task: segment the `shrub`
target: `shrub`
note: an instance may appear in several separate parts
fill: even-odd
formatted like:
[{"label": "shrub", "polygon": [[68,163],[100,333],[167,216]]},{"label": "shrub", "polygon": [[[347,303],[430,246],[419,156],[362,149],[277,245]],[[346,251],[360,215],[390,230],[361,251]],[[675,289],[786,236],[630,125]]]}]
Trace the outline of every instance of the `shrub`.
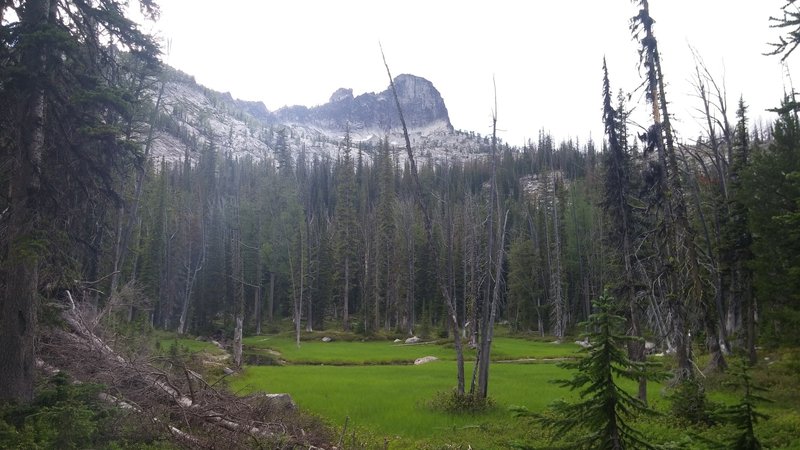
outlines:
[{"label": "shrub", "polygon": [[98,395],[102,387],[94,384],[72,384],[65,374],[59,373],[54,376],[40,389],[31,405],[7,405],[0,410],[0,448],[49,448],[68,449],[97,448],[108,445],[119,438],[116,419],[121,413],[100,401]]},{"label": "shrub", "polygon": [[464,393],[463,394],[454,389],[450,391],[441,391],[436,393],[432,399],[427,402],[427,406],[432,410],[458,414],[474,414],[486,412],[494,408],[494,401],[489,397],[484,398],[476,394]]},{"label": "shrub", "polygon": [[683,381],[675,387],[669,398],[671,406],[671,411],[674,417],[688,422],[694,424],[700,424],[709,425],[714,424],[710,414],[714,407],[707,399],[705,388],[701,381],[695,378],[691,378]]}]

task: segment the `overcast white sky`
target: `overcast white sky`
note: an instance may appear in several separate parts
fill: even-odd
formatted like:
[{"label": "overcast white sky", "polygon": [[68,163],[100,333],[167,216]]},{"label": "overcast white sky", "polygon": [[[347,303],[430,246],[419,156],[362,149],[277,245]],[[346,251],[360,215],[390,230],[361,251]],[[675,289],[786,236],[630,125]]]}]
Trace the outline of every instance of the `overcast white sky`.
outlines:
[{"label": "overcast white sky", "polygon": [[[638,8],[629,0],[496,0],[492,1],[408,0],[390,2],[378,0],[160,0],[162,15],[155,27],[162,38],[171,40],[171,52],[165,59],[171,65],[195,76],[199,83],[242,99],[263,101],[270,110],[293,104],[312,106],[325,103],[338,87],[352,88],[355,94],[383,91],[388,84],[378,45],[381,41],[393,74],[410,73],[430,79],[442,94],[455,128],[490,133],[493,75],[496,79],[500,135],[509,143],[520,145],[544,128],[560,140],[570,137],[602,139],[601,106],[602,57],[607,56],[613,90],[634,91],[639,84],[637,44],[631,39],[627,24]],[[762,56],[780,33],[769,27],[769,15],[778,15],[785,0],[650,0],[651,7],[677,129],[682,138],[694,138],[699,128],[694,109],[699,106],[690,83],[694,65],[689,45],[695,46],[719,81],[726,80],[733,115],[739,94],[743,94],[753,116],[773,117],[763,110],[777,106],[789,81],[778,57]],[[798,65],[799,54],[789,58],[789,69]],[[632,96],[644,107],[641,90]]]}]

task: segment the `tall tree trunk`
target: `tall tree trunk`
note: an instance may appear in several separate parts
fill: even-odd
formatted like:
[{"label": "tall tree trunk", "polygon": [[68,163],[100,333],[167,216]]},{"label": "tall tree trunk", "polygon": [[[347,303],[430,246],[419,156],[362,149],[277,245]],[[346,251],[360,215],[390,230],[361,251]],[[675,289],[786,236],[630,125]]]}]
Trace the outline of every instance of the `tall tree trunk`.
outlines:
[{"label": "tall tree trunk", "polygon": [[238,202],[238,198],[236,199],[235,220],[236,218],[235,228],[231,230],[232,270],[234,303],[234,318],[235,324],[233,340],[233,355],[234,363],[239,370],[242,366],[242,347],[244,315],[244,295],[243,264],[241,252],[241,237]]},{"label": "tall tree trunk", "polygon": [[344,331],[350,331],[349,303],[350,289],[350,276],[349,257],[345,257],[344,262],[344,285],[342,303],[342,323]]},{"label": "tall tree trunk", "polygon": [[269,272],[270,280],[269,284],[268,305],[267,311],[268,315],[268,321],[272,324],[274,317],[274,304],[275,282],[275,274],[274,270]]},{"label": "tall tree trunk", "polygon": [[412,149],[410,138],[394,82],[384,56],[384,64],[390,81],[390,85],[402,126],[411,175],[414,187],[415,198],[423,214],[423,221],[431,260],[436,268],[437,281],[447,308],[448,319],[453,333],[457,367],[457,393],[463,395],[465,391],[464,362],[460,328],[457,315],[457,309],[447,281],[438,263],[439,259],[439,250],[434,237],[431,215],[423,197],[422,188],[419,178],[416,163]]},{"label": "tall tree trunk", "polygon": [[478,378],[479,376],[479,388],[478,395],[482,398],[487,398],[488,394],[489,370],[490,362],[491,346],[493,338],[494,327],[500,294],[500,286],[503,284],[501,279],[504,257],[504,250],[507,224],[509,211],[507,209],[501,232],[500,244],[497,250],[497,256],[495,264],[495,277],[488,322],[488,326],[482,338],[480,353],[481,357]]},{"label": "tall tree trunk", "polygon": [[[38,200],[41,183],[38,175],[45,151],[45,109],[47,100],[42,85],[46,70],[46,49],[42,41],[29,43],[23,50],[22,65],[31,75],[31,85],[21,101],[19,112],[19,132],[9,183],[10,211],[5,252],[5,296],[0,305],[0,377],[0,400],[14,400],[26,403],[31,401],[33,397],[34,342],[36,319],[36,295],[38,287],[39,252],[36,248],[37,232],[41,227]],[[47,0],[30,0],[26,4],[21,21],[26,37],[40,33],[47,24],[51,10],[51,3]]]}]

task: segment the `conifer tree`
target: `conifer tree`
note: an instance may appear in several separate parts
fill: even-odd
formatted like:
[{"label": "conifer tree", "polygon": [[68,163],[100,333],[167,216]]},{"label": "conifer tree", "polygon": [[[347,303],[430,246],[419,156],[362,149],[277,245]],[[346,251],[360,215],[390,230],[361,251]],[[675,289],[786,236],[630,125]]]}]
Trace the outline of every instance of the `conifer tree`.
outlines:
[{"label": "conifer tree", "polygon": [[357,234],[354,202],[355,198],[355,185],[353,164],[350,153],[352,150],[349,129],[342,144],[342,154],[337,169],[337,192],[335,212],[335,217],[337,237],[336,242],[337,265],[341,271],[339,276],[342,283],[341,299],[342,309],[342,326],[347,332],[350,328],[350,302],[356,265],[355,256],[355,251]]},{"label": "conifer tree", "polygon": [[753,239],[752,247],[754,255],[752,264],[760,307],[759,322],[763,324],[759,329],[760,334],[776,342],[795,343],[800,342],[796,333],[785,332],[798,326],[796,315],[792,312],[800,299],[800,212],[800,122],[797,115],[798,104],[788,96],[776,111],[780,115],[774,126],[773,139],[769,146],[753,152],[751,168],[746,174],[743,192],[747,192],[748,217]]},{"label": "conifer tree", "polygon": [[[0,36],[0,149],[4,158],[1,178],[8,205],[6,239],[0,254],[3,262],[2,281],[3,298],[0,313],[0,400],[31,401],[33,394],[34,338],[36,323],[35,311],[41,271],[53,246],[51,228],[73,210],[89,210],[85,206],[97,197],[120,202],[112,182],[115,172],[137,160],[139,147],[123,143],[120,117],[127,115],[136,99],[109,82],[108,72],[117,64],[118,51],[126,50],[132,55],[155,64],[158,53],[156,43],[123,14],[128,3],[119,0],[73,1],[30,0],[23,2],[0,2],[0,15],[4,21]],[[145,15],[151,17],[158,13],[153,0],[139,1]],[[81,230],[66,230],[73,238]]]},{"label": "conifer tree", "polygon": [[[617,379],[622,378],[636,380],[643,378],[654,380],[661,378],[661,374],[653,370],[650,363],[634,361],[627,357],[624,349],[627,343],[638,338],[624,335],[622,330],[625,319],[614,313],[614,300],[605,293],[594,303],[595,311],[584,325],[588,331],[585,336],[592,345],[582,351],[586,354],[579,359],[558,364],[563,368],[577,370],[572,379],[555,381],[558,385],[579,391],[581,400],[574,403],[558,402],[552,406],[553,415],[537,415],[520,408],[515,409],[519,416],[533,416],[538,424],[555,431],[554,435],[571,441],[568,448],[615,450],[638,448],[654,448],[642,433],[630,426],[628,422],[639,415],[651,412],[645,404],[619,386]],[[572,435],[566,434],[577,429],[581,431]]]},{"label": "conifer tree", "polygon": [[757,393],[766,392],[765,388],[755,385],[749,372],[747,364],[743,364],[739,367],[738,373],[734,374],[738,380],[731,383],[733,387],[743,390],[743,395],[739,403],[721,408],[715,415],[717,419],[723,422],[732,424],[737,429],[737,433],[725,442],[722,448],[733,450],[759,450],[763,448],[755,433],[755,426],[759,421],[768,419],[768,416],[757,411],[757,404],[770,401]]},{"label": "conifer tree", "polygon": [[800,9],[794,7],[796,0],[785,0],[785,4],[781,8],[784,17],[770,16],[771,27],[781,30],[786,30],[784,35],[779,37],[777,42],[769,44],[773,50],[767,53],[769,55],[781,55],[781,60],[786,60],[800,44]]},{"label": "conifer tree", "polygon": [[640,60],[646,71],[645,87],[648,101],[652,108],[651,112],[653,123],[646,133],[648,151],[656,150],[658,174],[655,178],[655,208],[661,215],[657,218],[662,238],[656,245],[660,264],[658,271],[663,273],[665,300],[671,313],[672,329],[678,367],[675,374],[676,380],[680,381],[693,377],[688,319],[690,309],[698,309],[702,291],[698,258],[695,247],[695,233],[689,221],[680,170],[674,142],[674,138],[665,90],[665,84],[658,44],[653,28],[655,21],[650,15],[648,0],[632,0],[640,8],[636,16],[631,19],[630,28],[634,38],[641,42]]},{"label": "conifer tree", "polygon": [[744,188],[744,178],[750,164],[750,146],[746,115],[747,109],[744,100],[740,98],[737,114],[738,119],[735,130],[732,161],[730,163],[730,191],[728,208],[730,212],[723,231],[722,247],[721,251],[730,262],[730,289],[732,300],[728,307],[735,311],[729,311],[728,316],[735,316],[741,314],[744,332],[744,348],[751,364],[755,364],[756,355],[755,348],[755,298],[753,290],[753,274],[750,265],[753,257],[752,248],[752,234],[748,226],[749,214],[745,201],[748,194]]},{"label": "conifer tree", "polygon": [[[640,308],[636,295],[637,283],[636,268],[637,263],[634,248],[635,227],[631,194],[630,171],[630,158],[623,146],[619,131],[621,127],[617,112],[611,104],[611,91],[606,62],[604,57],[603,66],[603,118],[609,146],[605,155],[605,194],[602,206],[610,219],[609,240],[617,253],[617,259],[622,261],[621,278],[616,287],[617,294],[628,307],[629,328],[632,336],[642,338],[642,328]],[[631,340],[629,346],[629,357],[635,361],[644,361],[644,345],[640,340]],[[647,380],[643,378],[639,380],[639,400],[646,403]]]}]

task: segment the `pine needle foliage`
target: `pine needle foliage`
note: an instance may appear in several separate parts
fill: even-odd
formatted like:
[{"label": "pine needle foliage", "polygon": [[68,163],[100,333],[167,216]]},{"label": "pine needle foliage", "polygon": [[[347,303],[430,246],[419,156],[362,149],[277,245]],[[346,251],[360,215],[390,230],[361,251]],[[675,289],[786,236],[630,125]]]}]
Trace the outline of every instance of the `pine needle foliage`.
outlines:
[{"label": "pine needle foliage", "polygon": [[773,49],[765,54],[770,55],[781,55],[781,61],[785,61],[800,44],[800,8],[797,7],[796,0],[786,0],[786,2],[781,8],[782,16],[770,16],[770,27],[777,29],[786,34],[778,37],[778,42],[774,42],[769,44]]},{"label": "pine needle foliage", "polygon": [[515,410],[519,416],[533,416],[537,423],[553,431],[553,435],[562,438],[577,428],[581,431],[569,444],[568,449],[617,450],[633,448],[654,448],[640,431],[628,424],[640,414],[656,414],[639,400],[619,386],[618,379],[638,380],[641,376],[650,380],[663,379],[665,375],[653,369],[653,363],[631,361],[625,350],[627,343],[638,338],[624,335],[624,318],[614,313],[614,300],[605,293],[594,304],[595,311],[583,325],[590,331],[585,334],[592,346],[583,350],[585,354],[581,359],[560,363],[561,367],[577,371],[571,380],[555,380],[554,383],[580,392],[580,400],[574,403],[559,401],[551,406],[551,411],[545,415],[532,414],[520,409]]},{"label": "pine needle foliage", "polygon": [[743,391],[743,396],[739,403],[721,408],[715,414],[718,421],[731,424],[737,429],[737,433],[724,443],[723,448],[734,450],[761,450],[762,446],[755,434],[755,425],[758,421],[768,419],[768,416],[755,410],[758,404],[772,401],[758,394],[767,390],[754,384],[746,363],[742,363],[736,371],[736,380],[730,384],[737,389]]}]

